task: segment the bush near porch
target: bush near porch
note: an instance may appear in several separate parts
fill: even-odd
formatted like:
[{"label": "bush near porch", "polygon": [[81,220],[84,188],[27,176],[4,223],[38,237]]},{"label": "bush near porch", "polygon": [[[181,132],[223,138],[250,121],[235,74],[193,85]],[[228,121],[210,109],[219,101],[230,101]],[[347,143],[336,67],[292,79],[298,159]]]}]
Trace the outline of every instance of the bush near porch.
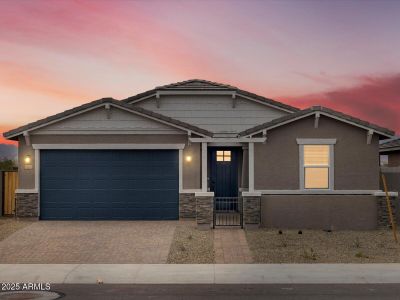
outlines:
[{"label": "bush near porch", "polygon": [[[358,231],[339,231],[329,232],[314,230],[302,230],[302,234],[298,234],[298,230],[282,230],[282,234],[279,234],[279,229],[262,229],[253,231],[246,231],[246,237],[255,263],[400,263],[400,245],[394,242],[392,230]],[[400,231],[397,236],[400,238]]]}]

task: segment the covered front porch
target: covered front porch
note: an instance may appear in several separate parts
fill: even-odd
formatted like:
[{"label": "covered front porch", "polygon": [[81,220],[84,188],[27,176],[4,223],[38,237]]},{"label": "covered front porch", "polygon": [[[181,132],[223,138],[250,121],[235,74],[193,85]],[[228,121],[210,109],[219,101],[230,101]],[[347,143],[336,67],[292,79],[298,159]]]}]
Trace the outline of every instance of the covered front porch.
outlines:
[{"label": "covered front porch", "polygon": [[[200,170],[201,178],[200,189],[180,189],[180,218],[195,217],[199,228],[207,229],[222,226],[246,228],[253,227],[258,227],[260,224],[260,204],[261,194],[254,191],[254,143],[264,143],[267,137],[255,138],[189,138],[189,144],[198,144],[200,148]],[[190,152],[180,151],[180,162],[188,164],[195,159]]]}]

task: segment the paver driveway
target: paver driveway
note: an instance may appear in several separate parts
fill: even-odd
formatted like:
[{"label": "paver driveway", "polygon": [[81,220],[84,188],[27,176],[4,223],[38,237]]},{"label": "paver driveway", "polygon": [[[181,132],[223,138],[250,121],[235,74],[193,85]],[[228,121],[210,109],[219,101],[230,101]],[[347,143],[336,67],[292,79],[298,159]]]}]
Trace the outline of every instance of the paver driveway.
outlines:
[{"label": "paver driveway", "polygon": [[178,221],[40,221],[22,229],[0,242],[0,263],[129,263],[165,263],[173,237],[174,231]]}]

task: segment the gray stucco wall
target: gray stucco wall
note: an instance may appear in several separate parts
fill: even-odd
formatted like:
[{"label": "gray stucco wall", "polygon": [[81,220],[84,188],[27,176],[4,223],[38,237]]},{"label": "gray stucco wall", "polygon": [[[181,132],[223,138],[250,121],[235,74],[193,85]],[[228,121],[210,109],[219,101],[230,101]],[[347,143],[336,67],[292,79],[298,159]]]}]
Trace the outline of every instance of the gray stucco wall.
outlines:
[{"label": "gray stucco wall", "polygon": [[[157,135],[143,135],[138,135],[30,135],[31,144],[82,144],[132,143],[169,144],[178,143],[187,144],[188,139],[186,135],[169,135],[165,134]],[[33,189],[35,182],[35,161],[34,163],[35,155],[32,146],[26,146],[24,137],[20,137],[19,142],[19,170],[18,174],[19,178],[19,189]],[[190,146],[186,146],[183,152],[183,156],[192,155],[192,162],[186,162],[184,158],[183,169],[183,189],[199,189],[201,180],[200,144],[191,144]],[[33,168],[30,170],[24,170],[23,159],[27,155],[31,155]]]},{"label": "gray stucco wall", "polygon": [[399,167],[400,165],[400,149],[399,151],[384,153],[381,154],[388,154],[388,166],[391,167]]},{"label": "gray stucco wall", "polygon": [[319,229],[342,230],[346,229],[359,230],[369,230],[377,228],[377,198],[373,196],[361,195],[263,195],[261,201],[261,223],[263,227],[303,229]]},{"label": "gray stucco wall", "polygon": [[367,145],[367,131],[321,115],[318,128],[314,128],[314,117],[306,118],[268,131],[268,138],[265,144],[255,143],[255,190],[292,190],[299,189],[299,147],[295,138],[334,138],[338,140],[334,148],[334,178],[336,190],[379,190],[379,144],[377,135],[373,136],[371,144]]},{"label": "gray stucco wall", "polygon": [[[26,145],[24,137],[19,137],[18,154],[18,169],[19,189],[34,189],[35,181],[35,153],[32,147]],[[24,169],[24,158],[26,155],[30,155],[32,163],[32,169]]]}]

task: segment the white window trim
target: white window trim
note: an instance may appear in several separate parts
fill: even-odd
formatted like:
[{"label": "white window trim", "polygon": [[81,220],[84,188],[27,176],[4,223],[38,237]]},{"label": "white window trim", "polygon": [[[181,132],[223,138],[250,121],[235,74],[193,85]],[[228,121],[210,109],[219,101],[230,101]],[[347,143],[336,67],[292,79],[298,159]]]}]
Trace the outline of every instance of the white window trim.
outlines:
[{"label": "white window trim", "polygon": [[298,138],[297,140],[296,138],[297,144],[302,145],[332,145],[336,144],[337,139],[323,139],[305,138]]},{"label": "white window trim", "polygon": [[[322,191],[320,192],[329,191],[334,191],[334,146],[336,143],[336,139],[296,139],[299,146],[299,189],[302,191]],[[305,183],[304,150],[304,145],[329,145],[329,175],[328,173],[329,179],[329,185],[328,189],[305,189]]]}]

